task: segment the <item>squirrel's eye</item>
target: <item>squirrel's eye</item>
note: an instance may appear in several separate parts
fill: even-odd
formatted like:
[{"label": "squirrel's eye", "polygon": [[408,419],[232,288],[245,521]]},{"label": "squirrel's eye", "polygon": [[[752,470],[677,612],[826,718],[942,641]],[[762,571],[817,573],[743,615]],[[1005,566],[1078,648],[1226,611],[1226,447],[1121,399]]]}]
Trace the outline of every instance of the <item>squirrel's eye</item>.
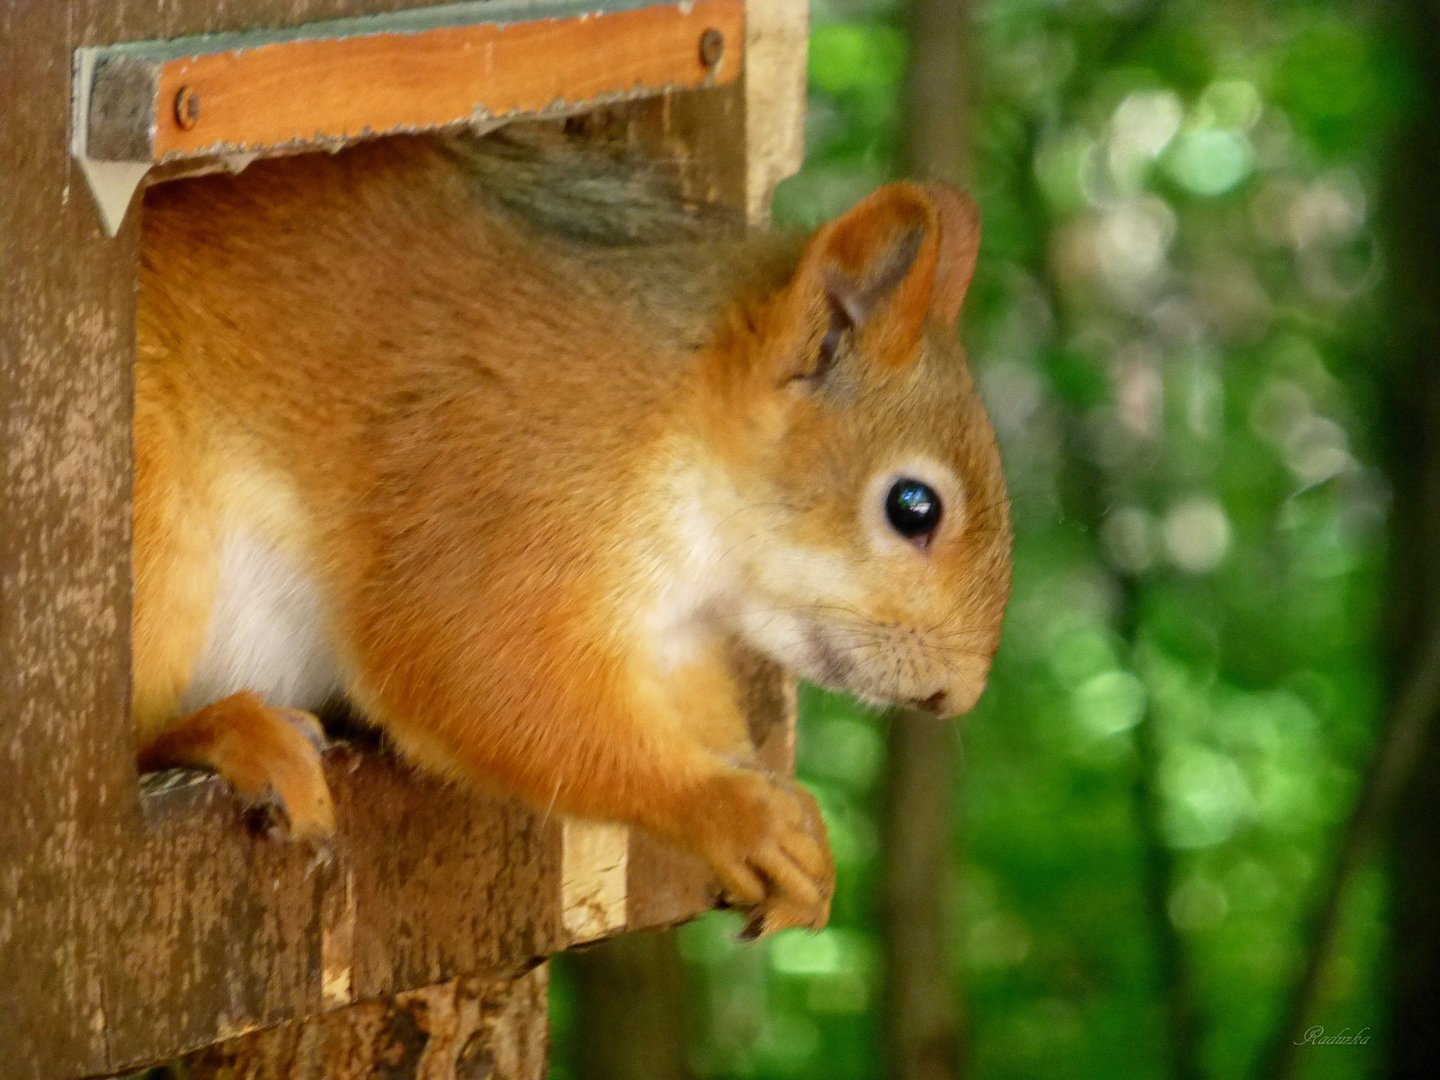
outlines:
[{"label": "squirrel's eye", "polygon": [[938,494],[928,485],[918,480],[902,478],[891,487],[886,498],[886,515],[890,524],[901,536],[923,546],[938,526],[942,513],[942,505]]}]

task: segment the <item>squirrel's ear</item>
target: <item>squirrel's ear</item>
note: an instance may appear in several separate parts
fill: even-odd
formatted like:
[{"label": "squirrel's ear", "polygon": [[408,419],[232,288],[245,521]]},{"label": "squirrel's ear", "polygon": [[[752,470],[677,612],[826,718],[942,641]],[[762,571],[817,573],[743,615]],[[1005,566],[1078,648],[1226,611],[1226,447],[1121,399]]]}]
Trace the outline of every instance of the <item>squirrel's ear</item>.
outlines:
[{"label": "squirrel's ear", "polygon": [[955,322],[973,271],[978,247],[978,215],[968,195],[941,185],[922,186],[901,182],[882,187],[845,214],[820,228],[807,243],[795,281],[800,303],[811,312],[822,312],[827,323],[822,344],[831,346],[840,334],[853,331],[865,344],[865,352],[879,362],[900,365],[912,358],[927,317],[949,325]]},{"label": "squirrel's ear", "polygon": [[940,230],[935,278],[932,291],[932,315],[943,324],[951,327],[957,320],[974,273],[980,245],[981,230],[978,206],[967,193],[945,184],[931,183],[923,187],[935,205]]}]

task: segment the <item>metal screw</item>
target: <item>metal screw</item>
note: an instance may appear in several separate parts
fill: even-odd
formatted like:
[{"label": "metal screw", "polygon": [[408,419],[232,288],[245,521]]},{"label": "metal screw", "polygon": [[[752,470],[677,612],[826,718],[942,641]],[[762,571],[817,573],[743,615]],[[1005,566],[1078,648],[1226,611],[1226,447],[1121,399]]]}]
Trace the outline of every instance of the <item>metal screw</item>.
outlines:
[{"label": "metal screw", "polygon": [[174,101],[174,114],[176,122],[181,129],[188,130],[194,128],[198,122],[200,114],[200,101],[198,93],[188,86],[183,86],[177,91]]},{"label": "metal screw", "polygon": [[713,68],[720,60],[724,51],[724,34],[716,28],[708,28],[701,35],[699,45],[699,56],[702,64],[707,68]]}]

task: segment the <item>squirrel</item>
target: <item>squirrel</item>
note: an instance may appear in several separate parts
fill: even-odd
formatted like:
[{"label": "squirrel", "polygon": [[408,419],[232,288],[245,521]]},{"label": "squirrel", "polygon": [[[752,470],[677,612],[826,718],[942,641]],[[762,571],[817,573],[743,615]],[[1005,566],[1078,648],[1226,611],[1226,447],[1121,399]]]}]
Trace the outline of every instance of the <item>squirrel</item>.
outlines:
[{"label": "squirrel", "polygon": [[759,765],[726,658],[735,641],[810,681],[877,703],[910,704],[946,717],[970,710],[986,682],[1010,588],[1011,527],[997,444],[954,330],[980,244],[977,208],[950,186],[891,182],[808,235],[741,228],[721,213],[694,209],[643,168],[554,139],[393,136],[333,154],[300,155],[148,190],[141,225],[135,405],[133,704],[141,770],[194,765],[218,771],[243,799],[275,801],[295,838],[322,839],[335,828],[315,709],[339,695],[418,767],[565,814],[633,824],[707,860],[731,904],[748,912],[747,934],[826,924],[835,871],[817,804],[800,785]]}]

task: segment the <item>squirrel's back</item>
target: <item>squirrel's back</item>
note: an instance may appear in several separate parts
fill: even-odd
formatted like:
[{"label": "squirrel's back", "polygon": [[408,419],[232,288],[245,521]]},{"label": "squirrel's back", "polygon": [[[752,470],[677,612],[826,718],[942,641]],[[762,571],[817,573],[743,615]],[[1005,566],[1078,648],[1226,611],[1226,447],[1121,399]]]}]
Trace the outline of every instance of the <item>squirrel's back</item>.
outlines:
[{"label": "squirrel's back", "polygon": [[787,274],[796,256],[795,242],[747,238],[734,218],[687,205],[672,186],[610,152],[581,151],[563,137],[491,138],[389,138],[342,152],[257,162],[239,176],[215,175],[159,187],[148,193],[142,222],[139,363],[141,405],[150,390],[182,395],[218,429],[256,427],[258,451],[291,455],[288,445],[323,416],[332,438],[369,438],[366,426],[483,387],[494,412],[590,428],[628,431],[676,397],[690,358],[737,294],[771,287]]}]

